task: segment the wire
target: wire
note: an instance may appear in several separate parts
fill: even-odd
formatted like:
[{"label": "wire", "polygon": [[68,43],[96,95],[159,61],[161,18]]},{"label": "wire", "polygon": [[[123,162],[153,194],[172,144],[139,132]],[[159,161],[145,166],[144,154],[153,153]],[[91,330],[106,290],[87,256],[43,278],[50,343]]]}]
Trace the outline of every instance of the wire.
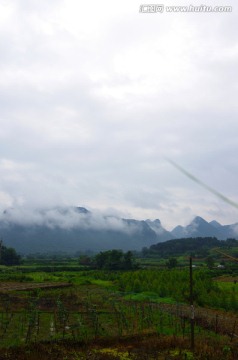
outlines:
[{"label": "wire", "polygon": [[209,186],[193,175],[176,163],[170,159],[169,158],[165,158],[167,161],[168,162],[172,165],[189,178],[204,188],[209,191],[222,200],[232,206],[238,209],[238,203],[235,202],[231,200],[219,192]]}]

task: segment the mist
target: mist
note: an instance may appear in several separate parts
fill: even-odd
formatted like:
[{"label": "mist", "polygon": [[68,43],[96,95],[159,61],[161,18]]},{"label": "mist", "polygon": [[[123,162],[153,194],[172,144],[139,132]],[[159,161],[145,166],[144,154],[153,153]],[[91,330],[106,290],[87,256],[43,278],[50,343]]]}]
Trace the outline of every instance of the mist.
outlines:
[{"label": "mist", "polygon": [[40,209],[30,208],[23,206],[16,208],[9,208],[3,212],[0,218],[1,223],[7,226],[7,225],[16,224],[22,226],[28,226],[32,227],[37,226],[44,226],[50,229],[58,228],[68,230],[76,229],[91,230],[95,230],[102,231],[100,230],[117,231],[132,234],[138,229],[138,226],[127,222],[118,216],[119,212],[112,210],[105,212],[94,209],[90,211],[82,207],[58,207]]}]

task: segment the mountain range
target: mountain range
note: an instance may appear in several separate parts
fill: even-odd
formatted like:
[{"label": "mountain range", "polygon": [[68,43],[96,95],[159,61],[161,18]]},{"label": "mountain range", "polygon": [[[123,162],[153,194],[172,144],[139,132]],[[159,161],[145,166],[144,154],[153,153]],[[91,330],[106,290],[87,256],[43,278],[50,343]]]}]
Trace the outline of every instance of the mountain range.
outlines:
[{"label": "mountain range", "polygon": [[22,254],[55,252],[65,252],[70,253],[91,251],[96,252],[111,249],[134,250],[140,250],[144,247],[149,247],[154,244],[177,238],[200,237],[215,237],[220,240],[224,240],[228,238],[233,238],[238,239],[238,223],[229,225],[222,225],[215,220],[208,222],[199,216],[195,217],[189,225],[184,227],[179,225],[169,232],[162,225],[159,219],[153,220],[148,220],[125,219],[115,215],[104,215],[99,212],[92,212],[83,207],[56,207],[54,208],[28,211],[21,209],[7,209],[2,215],[0,221],[0,237],[5,245],[13,247]]}]

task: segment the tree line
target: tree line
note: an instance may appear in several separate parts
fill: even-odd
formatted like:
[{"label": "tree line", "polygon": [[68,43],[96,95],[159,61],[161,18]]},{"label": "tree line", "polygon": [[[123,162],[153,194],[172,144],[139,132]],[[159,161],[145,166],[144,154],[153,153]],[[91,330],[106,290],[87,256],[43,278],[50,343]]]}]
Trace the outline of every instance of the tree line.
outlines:
[{"label": "tree line", "polygon": [[88,265],[93,268],[103,270],[131,270],[137,268],[137,265],[133,254],[131,251],[123,252],[122,250],[112,249],[114,250],[102,251],[95,256],[91,257],[84,255],[80,256],[79,263],[82,265]]},{"label": "tree line", "polygon": [[155,244],[150,246],[150,248],[143,248],[141,253],[145,256],[151,256],[155,255],[161,258],[165,258],[173,256],[177,256],[181,255],[188,254],[188,255],[193,254],[198,257],[205,257],[209,255],[209,250],[216,247],[229,248],[234,247],[238,247],[238,240],[235,239],[219,240],[215,237],[198,237],[194,238],[190,237],[191,238],[184,238],[169,240],[165,242]]}]

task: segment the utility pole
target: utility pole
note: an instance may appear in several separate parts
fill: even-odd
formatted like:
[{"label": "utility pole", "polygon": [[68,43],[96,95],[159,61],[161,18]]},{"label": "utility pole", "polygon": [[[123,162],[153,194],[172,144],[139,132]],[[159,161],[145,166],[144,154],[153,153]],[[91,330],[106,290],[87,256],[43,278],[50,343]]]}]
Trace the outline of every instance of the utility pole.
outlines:
[{"label": "utility pole", "polygon": [[192,262],[192,258],[190,255],[190,267],[189,265],[190,273],[190,299],[191,315],[190,319],[191,331],[191,349],[193,352],[194,348],[194,312],[193,295],[193,271]]}]

